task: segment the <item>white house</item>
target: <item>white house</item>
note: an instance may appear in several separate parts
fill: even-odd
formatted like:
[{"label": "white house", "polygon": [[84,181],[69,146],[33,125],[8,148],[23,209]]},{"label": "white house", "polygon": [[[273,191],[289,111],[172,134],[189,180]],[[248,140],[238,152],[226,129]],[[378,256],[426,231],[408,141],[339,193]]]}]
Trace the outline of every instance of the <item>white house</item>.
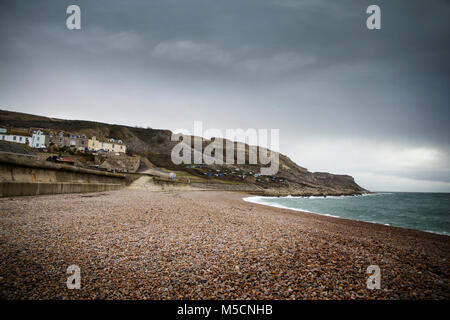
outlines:
[{"label": "white house", "polygon": [[31,139],[30,146],[33,148],[45,148],[47,144],[46,137],[46,135],[40,130],[34,130]]},{"label": "white house", "polygon": [[24,144],[28,144],[29,146],[31,139],[32,138],[28,136],[18,135],[12,134],[0,133],[0,140],[11,142]]}]

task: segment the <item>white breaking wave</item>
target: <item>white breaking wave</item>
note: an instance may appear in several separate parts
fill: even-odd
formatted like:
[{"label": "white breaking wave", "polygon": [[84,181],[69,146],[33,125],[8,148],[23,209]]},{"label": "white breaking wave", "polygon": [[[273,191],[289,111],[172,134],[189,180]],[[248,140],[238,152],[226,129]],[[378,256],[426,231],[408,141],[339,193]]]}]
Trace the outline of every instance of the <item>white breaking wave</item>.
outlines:
[{"label": "white breaking wave", "polygon": [[383,192],[378,192],[380,193],[361,194],[355,195],[351,195],[331,196],[294,196],[290,195],[282,197],[282,196],[278,197],[274,196],[270,197],[269,196],[261,197],[259,198],[272,199],[342,199],[360,197],[374,196],[385,195],[389,195],[393,193]]},{"label": "white breaking wave", "polygon": [[426,230],[422,230],[422,231],[435,234],[441,235],[445,235],[450,236],[450,233],[443,231],[440,232],[436,231]]},{"label": "white breaking wave", "polygon": [[[341,217],[334,215],[322,213],[314,212],[304,209],[300,208],[296,208],[288,207],[277,203],[267,202],[263,200],[266,199],[272,199],[287,198],[285,197],[267,197],[257,196],[253,196],[251,197],[243,198],[244,201],[252,203],[264,205],[278,208],[291,210],[300,212],[304,212],[321,215],[331,217],[344,219],[346,219]],[[296,198],[303,198],[305,197],[294,197]]]}]

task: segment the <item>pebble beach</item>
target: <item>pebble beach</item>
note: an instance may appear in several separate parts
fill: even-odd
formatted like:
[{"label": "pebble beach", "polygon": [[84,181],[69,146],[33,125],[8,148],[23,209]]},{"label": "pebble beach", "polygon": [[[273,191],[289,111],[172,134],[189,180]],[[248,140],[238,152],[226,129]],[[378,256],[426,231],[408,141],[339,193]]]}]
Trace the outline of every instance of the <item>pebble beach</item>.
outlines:
[{"label": "pebble beach", "polygon": [[[425,232],[336,218],[249,203],[242,200],[247,194],[217,191],[189,191],[157,192],[126,189],[98,193],[6,198],[0,198],[0,298],[7,299],[450,299],[450,237]],[[72,264],[81,268],[81,288],[70,290],[66,287],[67,269]],[[367,290],[367,271],[369,265],[378,265],[381,272],[381,289]]]}]

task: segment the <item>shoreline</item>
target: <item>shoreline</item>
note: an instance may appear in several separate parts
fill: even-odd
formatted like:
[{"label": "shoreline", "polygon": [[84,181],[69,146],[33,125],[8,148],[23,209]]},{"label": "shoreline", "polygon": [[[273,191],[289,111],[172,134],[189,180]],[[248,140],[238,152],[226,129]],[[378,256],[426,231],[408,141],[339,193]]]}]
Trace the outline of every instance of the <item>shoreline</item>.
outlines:
[{"label": "shoreline", "polygon": [[[351,221],[355,221],[391,227],[402,228],[402,229],[418,231],[439,235],[450,237],[449,234],[442,233],[435,231],[415,229],[405,227],[401,226],[397,226],[374,221],[368,221],[353,219],[348,218],[330,214],[310,211],[305,209],[301,209],[288,207],[277,203],[272,204],[268,203],[264,203],[256,201],[252,201],[251,198],[284,198],[286,197],[274,196],[258,196],[250,195],[250,196],[242,198],[243,201],[250,203],[257,204],[270,207],[277,208],[299,212],[309,213],[327,217],[347,220]],[[345,197],[364,196],[368,196],[376,194],[375,192],[368,194],[362,194],[347,196],[349,195],[335,196],[331,197]],[[304,198],[314,197],[316,196],[298,196]],[[319,198],[328,198],[326,196]],[[298,198],[296,196],[292,198]]]},{"label": "shoreline", "polygon": [[[265,189],[258,191],[250,190],[246,191],[244,190],[241,192],[246,192],[250,195],[270,197],[286,197],[290,196],[295,197],[313,197],[311,196],[320,197],[343,196],[360,196],[373,194],[376,192],[366,191],[359,191],[349,190],[344,192],[340,191],[300,191],[297,189],[287,189],[280,188],[276,189]],[[234,191],[240,191],[239,189]],[[228,191],[233,191],[232,189]]]},{"label": "shoreline", "polygon": [[[0,278],[0,297],[4,299],[245,299],[450,299],[449,268],[450,237],[426,232],[326,216],[250,203],[242,200],[248,193],[213,191],[177,191],[155,192],[125,189],[98,193],[32,196],[0,199]],[[74,263],[81,268],[82,290],[67,290],[66,285],[66,268]],[[374,264],[380,266],[382,279],[380,291],[366,289],[367,267]]]}]

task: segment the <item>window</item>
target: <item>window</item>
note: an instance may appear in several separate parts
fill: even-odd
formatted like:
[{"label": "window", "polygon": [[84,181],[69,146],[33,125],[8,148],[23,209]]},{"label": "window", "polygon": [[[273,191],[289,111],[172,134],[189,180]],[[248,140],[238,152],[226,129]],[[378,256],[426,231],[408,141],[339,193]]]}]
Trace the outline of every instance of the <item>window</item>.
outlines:
[{"label": "window", "polygon": [[16,141],[16,136],[13,136],[13,140]]},{"label": "window", "polygon": [[22,141],[22,137],[19,137],[19,141]]}]

